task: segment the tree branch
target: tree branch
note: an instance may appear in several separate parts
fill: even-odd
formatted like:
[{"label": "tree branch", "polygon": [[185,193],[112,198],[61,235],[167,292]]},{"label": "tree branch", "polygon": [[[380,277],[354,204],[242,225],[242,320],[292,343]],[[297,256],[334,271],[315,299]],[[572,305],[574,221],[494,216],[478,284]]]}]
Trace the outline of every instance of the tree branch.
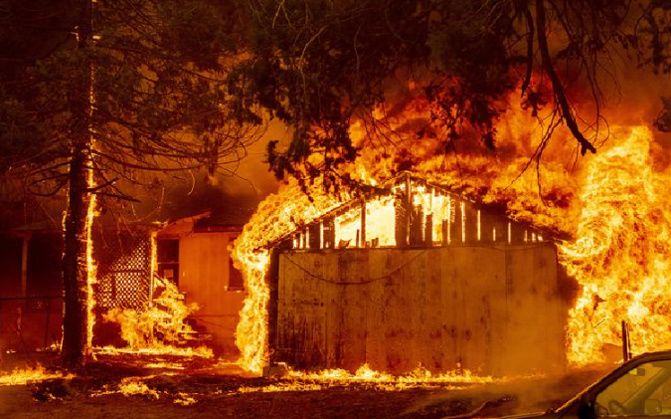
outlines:
[{"label": "tree branch", "polygon": [[572,112],[563,86],[559,77],[554,68],[548,46],[546,32],[547,25],[546,20],[546,13],[544,0],[536,0],[537,28],[538,44],[542,59],[543,68],[548,75],[552,84],[555,97],[560,109],[563,118],[572,134],[580,144],[581,148],[581,154],[583,155],[588,151],[596,154],[596,149],[592,143],[583,135],[578,126],[575,118]]}]

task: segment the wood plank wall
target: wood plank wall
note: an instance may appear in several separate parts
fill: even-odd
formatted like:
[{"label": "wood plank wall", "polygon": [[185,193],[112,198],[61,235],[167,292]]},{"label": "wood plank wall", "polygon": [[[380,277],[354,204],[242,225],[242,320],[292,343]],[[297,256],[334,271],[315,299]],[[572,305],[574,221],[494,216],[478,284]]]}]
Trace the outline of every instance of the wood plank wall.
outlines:
[{"label": "wood plank wall", "polygon": [[354,370],[366,362],[374,369],[397,373],[407,372],[421,364],[427,369],[438,372],[462,368],[483,374],[504,375],[556,370],[564,365],[564,332],[565,315],[558,295],[556,249],[551,242],[516,246],[458,246],[422,249],[368,249],[321,252],[283,252],[279,258],[279,278],[276,350],[278,359],[305,369],[342,368]]}]

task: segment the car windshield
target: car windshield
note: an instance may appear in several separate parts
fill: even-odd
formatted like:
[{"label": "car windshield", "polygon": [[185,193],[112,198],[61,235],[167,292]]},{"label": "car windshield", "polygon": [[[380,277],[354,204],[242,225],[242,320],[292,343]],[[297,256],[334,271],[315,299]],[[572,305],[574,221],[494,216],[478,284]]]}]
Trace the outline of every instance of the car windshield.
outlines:
[{"label": "car windshield", "polygon": [[671,360],[666,360],[641,364],[622,375],[598,394],[595,401],[598,416],[658,415],[671,413]]}]

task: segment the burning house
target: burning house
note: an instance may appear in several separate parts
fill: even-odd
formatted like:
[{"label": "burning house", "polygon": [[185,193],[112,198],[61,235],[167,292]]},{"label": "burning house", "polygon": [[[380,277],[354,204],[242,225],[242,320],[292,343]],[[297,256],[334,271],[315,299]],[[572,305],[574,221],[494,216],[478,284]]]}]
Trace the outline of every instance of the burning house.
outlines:
[{"label": "burning house", "polygon": [[406,173],[360,198],[336,205],[268,245],[270,250],[266,279],[268,285],[268,343],[271,362],[283,361],[293,366],[306,369],[341,368],[353,370],[364,364],[378,371],[405,373],[420,365],[431,371],[469,370],[484,374],[502,375],[547,371],[565,364],[564,334],[568,304],[560,298],[563,277],[558,274],[556,248],[551,238],[533,227],[503,216],[500,209],[472,202],[441,187]]}]

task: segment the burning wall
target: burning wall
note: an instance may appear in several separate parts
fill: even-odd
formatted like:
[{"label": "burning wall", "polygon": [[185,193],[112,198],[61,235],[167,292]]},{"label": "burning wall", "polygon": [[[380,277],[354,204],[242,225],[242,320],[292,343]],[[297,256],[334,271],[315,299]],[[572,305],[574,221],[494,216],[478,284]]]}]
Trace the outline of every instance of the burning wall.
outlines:
[{"label": "burning wall", "polygon": [[[561,314],[554,245],[545,242],[541,232],[529,226],[498,215],[493,211],[409,174],[403,174],[363,199],[357,199],[323,212],[291,233],[280,236],[275,243],[283,254],[272,253],[268,278],[264,277],[267,266],[260,265],[258,273],[262,281],[268,280],[266,307],[268,318],[267,342],[273,354],[272,360],[286,360],[303,367],[346,367],[354,370],[367,361],[386,371],[406,372],[421,364],[435,371],[467,367],[483,372],[503,374],[511,364],[523,372],[562,363],[564,318]],[[529,304],[548,307],[548,315],[539,323],[520,322],[513,311],[524,317]],[[443,305],[472,313],[472,317],[456,316]],[[513,354],[526,354],[526,365],[510,361]],[[404,350],[405,346],[426,348],[415,352]],[[397,248],[421,248],[426,251],[401,250]],[[400,260],[408,260],[406,265],[396,266]],[[245,338],[239,327],[238,341]],[[532,347],[538,358],[528,354]]]},{"label": "burning wall", "polygon": [[469,370],[480,375],[512,375],[555,370],[564,366],[564,333],[566,306],[563,311],[558,296],[556,249],[550,242],[511,246],[501,243],[497,245],[477,244],[417,249],[347,249],[322,252],[284,251],[279,255],[277,324],[276,341],[271,343],[275,359],[303,369],[342,368],[354,371],[365,363],[375,370],[398,374],[408,373],[419,365],[433,372]]}]

